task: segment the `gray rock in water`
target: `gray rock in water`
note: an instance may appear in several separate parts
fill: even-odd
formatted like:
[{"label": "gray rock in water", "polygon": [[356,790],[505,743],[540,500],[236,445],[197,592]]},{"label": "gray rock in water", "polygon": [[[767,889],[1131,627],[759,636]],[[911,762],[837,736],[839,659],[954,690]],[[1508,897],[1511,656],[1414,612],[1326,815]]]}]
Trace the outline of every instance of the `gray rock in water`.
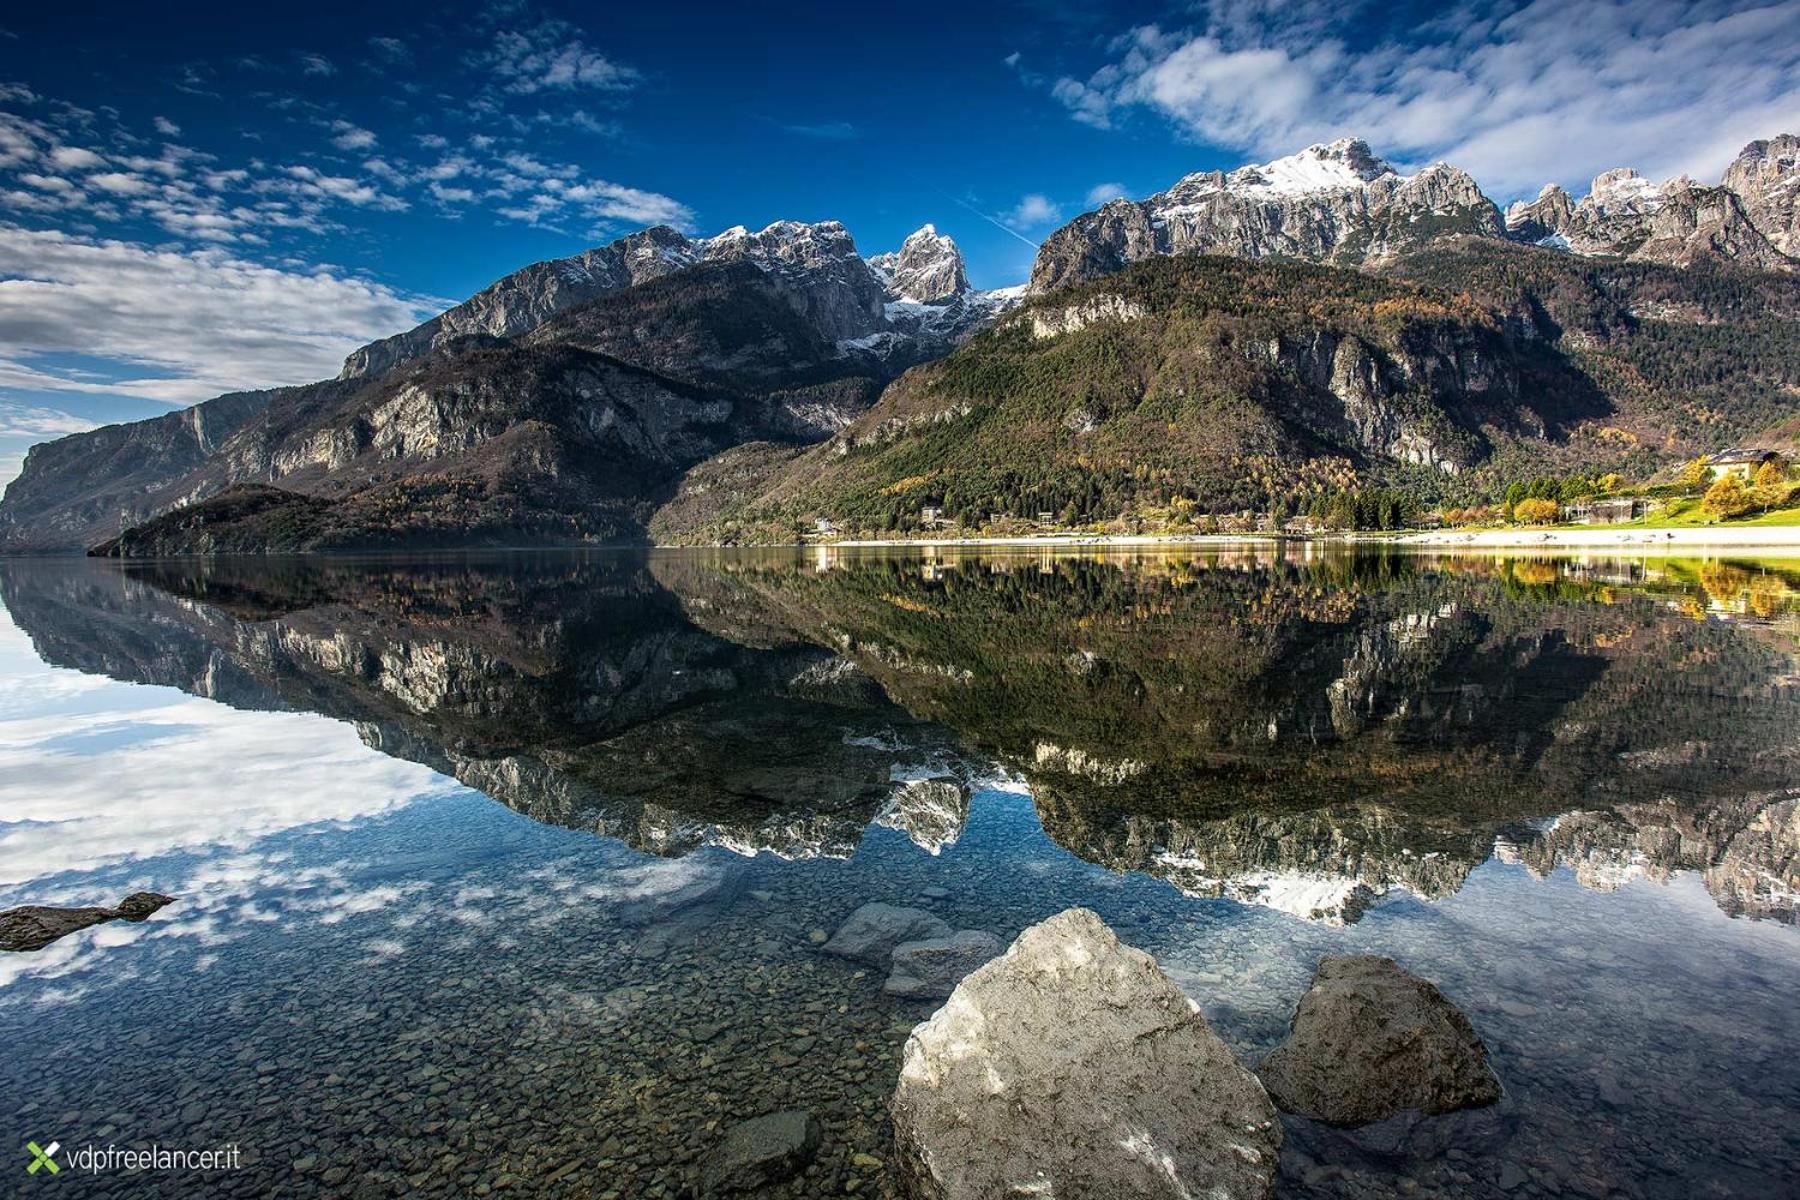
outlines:
[{"label": "gray rock in water", "polygon": [[794,1110],[765,1115],[736,1125],[726,1135],[725,1140],[706,1154],[700,1165],[700,1195],[709,1197],[758,1193],[797,1174],[812,1158],[822,1141],[819,1125],[808,1111]]},{"label": "gray rock in water", "polygon": [[904,942],[946,937],[952,933],[952,928],[942,919],[927,911],[874,902],[861,906],[850,915],[821,949],[826,953],[874,965],[886,965],[894,948]]},{"label": "gray rock in water", "polygon": [[1501,1086],[1488,1063],[1486,1049],[1465,1015],[1434,986],[1382,956],[1327,956],[1321,961],[1311,987],[1299,1004],[1288,1039],[1265,1059],[1258,1072],[1269,1093],[1284,1110],[1339,1126],[1361,1126],[1411,1109],[1434,1115],[1495,1103],[1501,1096]]},{"label": "gray rock in water", "polygon": [[961,930],[948,936],[901,943],[892,950],[890,974],[884,985],[885,993],[908,998],[940,999],[948,996],[965,976],[1002,953],[1004,945],[998,937],[985,931]]},{"label": "gray rock in water", "polygon": [[1282,1131],[1270,1099],[1186,997],[1146,953],[1124,945],[1093,912],[1073,908],[1024,931],[1005,953],[968,976],[932,1018],[916,1027],[907,1042],[900,1080],[891,1103],[899,1165],[911,1196],[925,1200],[973,1200],[1004,1196],[1109,1197],[1207,1197],[1213,1200],[1266,1200],[1272,1193]]},{"label": "gray rock in water", "polygon": [[95,925],[119,919],[140,922],[173,901],[172,897],[149,892],[139,892],[126,897],[116,908],[100,907],[63,908],[44,906],[26,906],[0,912],[0,951],[32,951],[40,949],[71,933]]}]

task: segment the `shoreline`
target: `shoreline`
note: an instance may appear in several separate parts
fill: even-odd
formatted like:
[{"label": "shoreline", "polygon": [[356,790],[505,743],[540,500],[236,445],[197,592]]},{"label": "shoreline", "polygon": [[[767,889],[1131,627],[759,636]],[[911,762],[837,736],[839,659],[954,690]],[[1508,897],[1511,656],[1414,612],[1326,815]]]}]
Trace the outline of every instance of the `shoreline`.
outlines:
[{"label": "shoreline", "polygon": [[1432,549],[1615,549],[1637,551],[1716,549],[1782,549],[1800,552],[1800,526],[1725,526],[1652,529],[1637,527],[1599,528],[1558,528],[1470,531],[1364,532],[1318,535],[1232,534],[1112,535],[1064,535],[999,537],[867,539],[805,543],[808,547],[859,548],[987,547],[1090,548],[1173,546],[1227,546],[1283,544],[1318,545],[1391,545]]}]

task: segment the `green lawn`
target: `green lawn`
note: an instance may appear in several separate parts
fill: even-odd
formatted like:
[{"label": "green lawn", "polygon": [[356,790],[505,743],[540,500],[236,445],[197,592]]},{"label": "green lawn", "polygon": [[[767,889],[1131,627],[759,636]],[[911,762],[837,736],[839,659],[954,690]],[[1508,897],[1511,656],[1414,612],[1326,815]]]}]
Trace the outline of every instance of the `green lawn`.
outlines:
[{"label": "green lawn", "polygon": [[1800,526],[1800,507],[1792,507],[1725,521],[1715,521],[1706,516],[1698,499],[1677,499],[1669,502],[1667,507],[1649,517],[1622,524],[1603,526],[1567,526],[1574,528],[1640,528],[1649,529],[1706,527],[1715,525],[1725,527],[1752,526]]}]

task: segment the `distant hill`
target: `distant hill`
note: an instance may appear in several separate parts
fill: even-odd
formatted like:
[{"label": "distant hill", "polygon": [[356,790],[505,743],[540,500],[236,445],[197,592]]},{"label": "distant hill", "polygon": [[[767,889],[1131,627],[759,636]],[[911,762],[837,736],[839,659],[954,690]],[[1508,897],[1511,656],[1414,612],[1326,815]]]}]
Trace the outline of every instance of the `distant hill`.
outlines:
[{"label": "distant hill", "polygon": [[844,533],[920,532],[934,518],[976,527],[999,517],[1076,524],[1299,507],[1330,489],[1396,487],[1429,501],[1476,495],[1508,473],[1544,470],[1642,470],[1758,431],[1792,410],[1800,376],[1800,282],[1787,275],[1596,261],[1485,239],[1436,243],[1389,263],[1383,274],[1223,257],[1160,257],[1034,300],[942,361],[912,370],[831,441],[797,455],[745,447],[695,470],[652,529],[668,541],[783,540],[825,524]]}]

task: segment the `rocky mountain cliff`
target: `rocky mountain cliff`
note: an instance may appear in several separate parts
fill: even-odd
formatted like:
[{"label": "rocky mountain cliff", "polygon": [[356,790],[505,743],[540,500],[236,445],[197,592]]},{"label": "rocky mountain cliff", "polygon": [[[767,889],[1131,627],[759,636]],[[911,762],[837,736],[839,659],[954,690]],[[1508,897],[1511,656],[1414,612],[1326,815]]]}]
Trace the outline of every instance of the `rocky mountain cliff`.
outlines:
[{"label": "rocky mountain cliff", "polygon": [[175,501],[166,494],[171,484],[203,463],[240,428],[292,389],[227,394],[187,409],[136,422],[113,425],[35,445],[28,450],[21,474],[11,482],[0,505],[0,551],[18,553],[81,549],[104,536],[157,515]]},{"label": "rocky mountain cliff", "polygon": [[164,523],[134,545],[173,547],[176,532],[210,548],[249,547],[278,532],[284,548],[506,540],[507,522],[524,541],[640,539],[642,521],[688,465],[744,440],[808,441],[829,435],[868,404],[883,381],[918,361],[940,356],[1012,301],[1012,294],[971,290],[955,243],[927,228],[890,257],[898,275],[865,263],[841,224],[780,222],[756,233],[740,228],[695,241],[667,228],[650,229],[568,259],[528,266],[420,327],[356,351],[337,380],[274,392],[220,398],[182,414],[75,435],[36,449],[0,507],[0,549],[15,552],[82,549],[239,485],[279,488],[289,496],[242,495]]},{"label": "rocky mountain cliff", "polygon": [[1560,185],[1547,185],[1534,201],[1513,203],[1505,213],[1506,232],[1514,239],[1567,250],[1583,256],[1608,256],[1685,266],[1708,261],[1728,261],[1765,270],[1800,269],[1800,217],[1795,206],[1800,197],[1800,137],[1784,135],[1771,140],[1751,143],[1726,170],[1719,186],[1701,185],[1683,176],[1656,184],[1628,168],[1610,170],[1593,179],[1588,194],[1576,202]]},{"label": "rocky mountain cliff", "polygon": [[[1229,513],[1324,489],[1404,483],[1427,500],[1481,501],[1498,475],[1597,468],[1635,474],[1790,425],[1800,365],[1793,352],[1794,278],[1800,138],[1784,135],[1748,146],[1717,187],[1608,171],[1579,202],[1555,187],[1501,216],[1466,173],[1439,163],[1406,177],[1351,138],[1262,164],[1190,175],[1147,201],[1115,200],[1046,238],[1025,288],[974,290],[955,242],[925,225],[894,251],[864,260],[842,224],[785,222],[695,239],[663,226],[511,274],[427,323],[352,353],[338,380],[220,398],[182,414],[75,435],[35,448],[0,504],[0,552],[77,551],[241,485],[276,488],[299,500],[258,492],[162,525],[138,546],[242,546],[284,530],[281,548],[503,541],[508,520],[524,540],[642,539],[645,520],[701,462],[663,530],[690,539],[748,500],[760,505],[758,537],[795,535],[789,518],[904,521],[928,508],[1111,518],[1142,497]],[[1134,325],[1145,302],[1113,291],[1032,307],[1020,356],[973,354],[958,361],[959,401],[942,405],[936,368],[902,379],[878,414],[847,430],[882,387],[914,366],[935,363],[1020,303],[1155,259],[1202,256],[1313,261],[1345,275],[1271,276],[1230,300],[1233,344],[1163,344],[1160,361],[1105,362],[1114,330]],[[1476,301],[1441,345],[1391,343],[1413,299],[1397,293],[1375,300],[1354,337],[1279,288],[1317,286],[1340,297],[1370,275],[1403,276]],[[907,487],[836,513],[793,502],[827,475],[817,464],[866,464],[882,445]],[[844,431],[831,459],[811,458],[762,505],[757,494],[796,459],[792,447]],[[987,439],[961,445],[951,427],[974,411],[1009,414],[976,423]],[[983,460],[974,492],[947,487],[972,453]],[[1490,340],[1471,375],[1468,337]],[[1219,336],[1220,312],[1192,313]],[[1137,483],[1115,478],[1134,454]],[[1159,466],[1174,444],[1189,453]]]},{"label": "rocky mountain cliff", "polygon": [[[869,350],[853,343],[876,335],[920,333],[895,327],[884,306],[891,300],[941,307],[968,300],[974,293],[968,283],[959,248],[928,225],[911,235],[900,249],[865,261],[842,223],[778,221],[755,233],[740,225],[712,237],[692,239],[667,226],[653,227],[572,257],[535,264],[503,278],[461,304],[407,332],[367,345],[347,357],[341,377],[351,378],[380,373],[443,344],[471,334],[512,338],[532,331],[556,315],[606,295],[701,264],[749,264],[764,272],[798,314],[830,341],[849,343],[847,351]],[[948,346],[905,347],[915,360],[942,353]],[[932,332],[952,340],[968,330],[950,322]]]},{"label": "rocky mountain cliff", "polygon": [[1032,295],[1115,271],[1127,264],[1158,255],[1223,254],[1249,258],[1287,257],[1350,267],[1377,262],[1451,232],[1502,236],[1501,214],[1469,175],[1444,163],[1433,164],[1413,176],[1401,176],[1359,139],[1344,139],[1265,164],[1188,175],[1167,190],[1140,201],[1118,199],[1065,225],[1041,243],[1028,286]]},{"label": "rocky mountain cliff", "polygon": [[1503,216],[1468,173],[1441,162],[1404,177],[1357,138],[1316,145],[1269,163],[1188,175],[1167,190],[1143,200],[1118,199],[1076,218],[1044,239],[1033,266],[1028,290],[1035,295],[1154,256],[1209,253],[1251,258],[1286,257],[1334,265],[1377,268],[1447,237],[1509,238],[1590,256],[1611,256],[1676,265],[1724,260],[1771,271],[1800,267],[1800,138],[1786,134],[1748,146],[1714,187],[1683,178],[1656,185],[1629,169],[1610,170],[1595,179],[1588,195],[1576,202],[1560,185],[1548,185],[1535,200],[1514,203]]},{"label": "rocky mountain cliff", "polygon": [[934,226],[929,224],[916,231],[905,240],[900,250],[876,256],[868,262],[887,282],[888,290],[894,299],[922,304],[940,302],[967,292],[969,288],[962,257],[953,240],[938,234]]}]

